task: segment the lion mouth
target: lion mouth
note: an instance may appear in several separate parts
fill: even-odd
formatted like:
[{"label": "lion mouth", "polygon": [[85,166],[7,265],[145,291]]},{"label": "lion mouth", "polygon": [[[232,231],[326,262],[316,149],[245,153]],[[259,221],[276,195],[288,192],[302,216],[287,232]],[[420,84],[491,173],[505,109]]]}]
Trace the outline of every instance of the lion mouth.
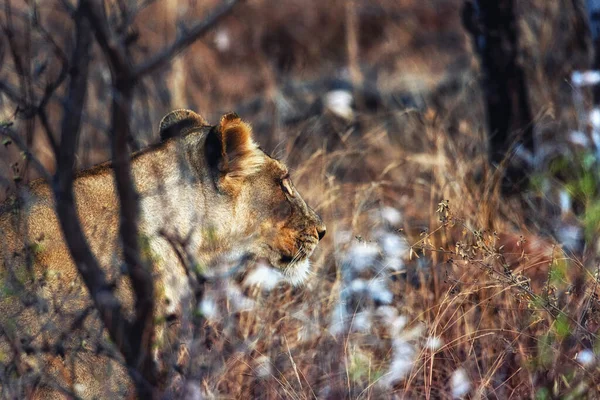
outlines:
[{"label": "lion mouth", "polygon": [[318,243],[311,241],[304,241],[298,245],[298,250],[293,254],[280,254],[280,263],[288,268],[292,267],[296,264],[302,262],[306,260],[311,256],[315,249]]},{"label": "lion mouth", "polygon": [[283,265],[287,265],[291,263],[294,260],[294,256],[288,255],[281,255],[280,259],[280,263]]},{"label": "lion mouth", "polygon": [[302,237],[295,242],[295,250],[279,248],[275,246],[267,244],[263,249],[263,254],[269,261],[271,265],[282,273],[285,280],[292,285],[297,286],[305,282],[310,274],[310,263],[309,258],[313,253],[317,246],[318,242],[317,238],[307,237]]}]

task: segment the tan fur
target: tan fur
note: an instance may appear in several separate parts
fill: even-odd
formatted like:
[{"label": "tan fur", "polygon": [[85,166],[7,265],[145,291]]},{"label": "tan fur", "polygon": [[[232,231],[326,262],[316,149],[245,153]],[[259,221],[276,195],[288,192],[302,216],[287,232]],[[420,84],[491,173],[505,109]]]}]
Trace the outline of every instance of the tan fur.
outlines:
[{"label": "tan fur", "polygon": [[[132,172],[140,200],[141,212],[139,226],[143,255],[153,261],[157,302],[157,319],[174,312],[192,296],[185,271],[163,233],[188,240],[186,250],[205,266],[220,255],[229,251],[265,259],[295,281],[306,274],[294,268],[307,268],[307,260],[325,231],[322,221],[304,202],[287,177],[287,167],[267,155],[253,142],[251,127],[234,114],[226,114],[217,126],[209,126],[203,118],[190,110],[177,110],[164,117],[160,124],[162,143],[132,155]],[[65,335],[62,345],[69,351],[78,350],[74,372],[68,358],[49,350],[42,364],[28,366],[45,374],[45,383],[79,391],[82,397],[103,397],[112,390],[122,391],[127,378],[119,363],[96,353],[100,343],[110,348],[102,334],[102,326],[94,312],[85,319],[85,329],[75,329],[72,325],[75,319],[90,303],[84,286],[65,246],[54,209],[54,200],[50,187],[37,180],[22,194],[19,206],[8,203],[0,206],[0,290],[0,323],[14,340],[24,339],[39,347],[56,345],[60,333]],[[115,286],[127,312],[132,310],[132,298],[129,282],[122,276],[118,229],[119,221],[118,202],[110,163],[105,163],[77,174],[74,185],[78,214],[92,250]],[[12,354],[3,334],[0,338],[0,356]],[[54,397],[58,392],[40,388],[37,397]]]},{"label": "tan fur", "polygon": [[223,145],[222,150],[222,156],[224,163],[222,168],[228,171],[228,178],[242,178],[258,172],[264,163],[264,156],[252,139],[251,136],[251,127],[240,119],[236,114],[231,113],[222,117],[219,127],[219,131]]}]

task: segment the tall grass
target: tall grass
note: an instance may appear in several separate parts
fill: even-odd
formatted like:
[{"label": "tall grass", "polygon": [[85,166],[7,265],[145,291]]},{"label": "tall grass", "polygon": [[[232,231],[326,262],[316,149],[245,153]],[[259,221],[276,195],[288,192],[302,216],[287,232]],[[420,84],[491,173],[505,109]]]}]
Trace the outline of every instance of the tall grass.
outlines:
[{"label": "tall grass", "polygon": [[[251,265],[232,278],[224,263],[222,270],[204,271],[209,278],[201,305],[177,324],[178,335],[158,344],[170,364],[169,389],[174,396],[228,398],[292,399],[497,398],[595,398],[600,390],[597,331],[600,326],[598,253],[572,254],[555,243],[548,228],[560,216],[548,191],[533,187],[521,199],[500,197],[499,173],[487,165],[483,103],[478,86],[477,62],[460,27],[459,1],[293,1],[280,8],[265,0],[244,3],[224,24],[163,71],[143,82],[144,89],[136,93],[134,125],[139,146],[156,140],[154,125],[169,109],[185,107],[197,109],[213,123],[222,111],[236,110],[253,122],[258,141],[269,151],[288,162],[293,180],[307,202],[324,218],[328,232],[312,259],[313,270],[305,287],[290,287],[264,265]],[[552,148],[563,145],[558,139],[576,123],[569,92],[553,53],[560,12],[554,4],[528,1],[523,27],[538,132]],[[142,11],[134,23],[140,37],[134,58],[161,46],[177,35],[172,23],[200,17],[212,4],[168,1],[153,4]],[[86,166],[108,158],[107,134],[102,127],[108,116],[104,64],[96,64],[92,73],[79,166]],[[351,117],[341,119],[323,105],[323,97],[330,89],[323,77],[353,81],[375,88],[380,100],[373,108],[353,91],[356,106]],[[42,13],[57,32],[60,20],[49,7]],[[0,119],[12,118],[9,100],[2,99]],[[542,179],[561,186],[555,175],[537,170]],[[3,71],[6,81],[17,80],[13,65]],[[548,16],[553,24],[540,24],[540,16]],[[565,184],[575,185],[581,173]],[[596,240],[594,228],[587,242]],[[10,161],[0,167],[9,172]]]}]

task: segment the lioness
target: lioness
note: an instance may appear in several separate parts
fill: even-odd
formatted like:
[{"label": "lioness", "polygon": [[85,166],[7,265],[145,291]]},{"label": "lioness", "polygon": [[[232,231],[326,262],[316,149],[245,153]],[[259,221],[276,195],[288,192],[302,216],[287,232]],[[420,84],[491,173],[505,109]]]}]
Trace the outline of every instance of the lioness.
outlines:
[{"label": "lioness", "polygon": [[[189,281],[168,237],[185,238],[186,251],[202,265],[210,265],[218,255],[234,252],[266,259],[294,284],[304,281],[309,271],[309,257],[327,230],[320,218],[303,200],[291,182],[286,166],[263,152],[253,140],[250,126],[234,114],[224,115],[217,126],[211,126],[199,115],[189,110],[176,110],[165,116],[160,124],[161,143],[131,155],[132,171],[140,203],[139,227],[143,250],[152,261],[157,289],[157,319],[173,313],[190,294]],[[42,181],[34,181],[20,198],[19,205],[14,200],[0,207],[0,339],[0,376],[1,398],[21,390],[8,384],[12,373],[18,385],[17,374],[9,369],[18,354],[14,342],[36,349],[46,348],[53,357],[37,358],[42,365],[25,365],[40,372],[42,383],[54,389],[52,397],[63,389],[74,390],[82,397],[103,397],[112,392],[100,392],[92,380],[104,380],[106,359],[98,356],[98,344],[102,341],[101,326],[97,319],[83,323],[77,319],[95,319],[84,312],[92,303],[65,246],[55,212],[51,188]],[[111,162],[78,173],[73,184],[79,217],[91,248],[101,265],[115,282],[117,292],[126,306],[132,301],[128,281],[121,278],[121,253],[118,235],[119,212]],[[64,353],[70,349],[85,350],[75,358],[65,358]],[[121,366],[114,364],[115,376],[126,377]],[[75,333],[83,325],[88,326],[80,336]],[[93,337],[93,326],[99,331]]]}]

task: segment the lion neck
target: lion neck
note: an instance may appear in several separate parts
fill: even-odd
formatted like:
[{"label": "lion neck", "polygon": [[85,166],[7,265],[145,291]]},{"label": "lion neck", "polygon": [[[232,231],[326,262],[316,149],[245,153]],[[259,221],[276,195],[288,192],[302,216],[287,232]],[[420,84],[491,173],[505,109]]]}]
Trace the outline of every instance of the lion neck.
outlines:
[{"label": "lion neck", "polygon": [[[219,190],[216,185],[214,175],[209,169],[203,156],[206,131],[199,131],[168,141],[160,151],[142,156],[133,161],[134,177],[139,171],[138,189],[140,197],[141,220],[140,227],[144,235],[155,237],[166,234],[186,242],[189,251],[196,256],[207,260],[233,246],[229,244],[246,234],[247,229],[239,224],[238,212],[230,195]],[[148,180],[148,171],[152,171],[152,179]]]}]

